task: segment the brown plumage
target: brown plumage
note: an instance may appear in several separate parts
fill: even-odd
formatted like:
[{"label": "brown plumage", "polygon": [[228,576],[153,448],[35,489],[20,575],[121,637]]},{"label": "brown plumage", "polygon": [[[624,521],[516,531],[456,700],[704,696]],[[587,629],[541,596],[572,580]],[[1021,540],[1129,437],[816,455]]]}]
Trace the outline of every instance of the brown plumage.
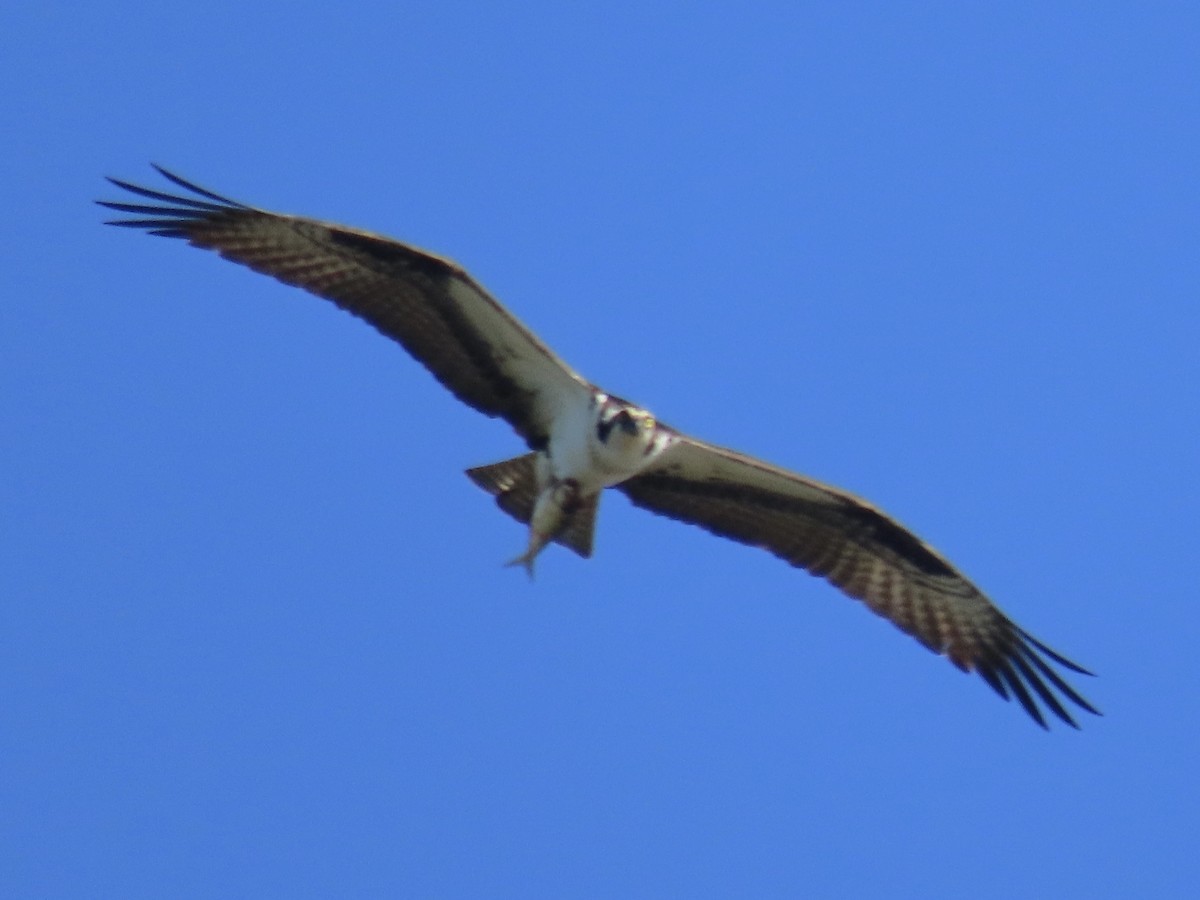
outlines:
[{"label": "brown plumage", "polygon": [[941,555],[894,520],[853,495],[743,455],[681,435],[658,468],[625,481],[617,487],[641,508],[701,527],[714,534],[767,550],[789,563],[825,579],[891,622],[935,653],[943,654],[962,671],[977,671],[1002,698],[1014,697],[1043,728],[1046,722],[1030,690],[1063,721],[1078,727],[1051,688],[1089,712],[1099,713],[1051,668],[1046,658],[1077,673],[1091,674],[1022,631]]},{"label": "brown plumage", "polygon": [[[163,176],[198,197],[175,196],[110,178],[116,186],[164,205],[100,202],[104,207],[144,217],[108,223],[145,230],[154,235],[178,238],[324,298],[373,325],[378,331],[401,344],[459,399],[488,416],[505,418],[533,448],[544,442],[553,411],[539,397],[540,384],[572,382],[583,392],[587,385],[453,261],[369,232],[320,221],[259,210],[217,195],[156,167]],[[527,371],[515,373],[510,370],[514,362]],[[520,350],[521,358],[507,351],[508,346]]]},{"label": "brown plumage", "polygon": [[[629,403],[604,394],[573,371],[454,262],[385,237],[330,223],[267,212],[224,198],[160,169],[163,176],[190,194],[180,197],[110,178],[114,184],[154,204],[102,202],[105,207],[136,216],[111,223],[184,240],[334,302],[401,344],[459,399],[485,414],[507,420],[535,452],[467,472],[509,515],[528,524],[539,496],[538,459],[550,459],[553,426],[590,405],[616,404],[649,419]],[[1099,714],[1052,666],[1090,674],[1021,630],[947,560],[904,527],[859,498],[767,463],[696,440],[656,423],[659,440],[641,471],[614,485],[638,506],[748,545],[760,547],[840,588],[964,671],[977,672],[1004,699],[1014,698],[1037,723],[1047,726],[1039,702],[1067,724],[1077,727],[1062,698],[1089,712]],[[586,558],[590,555],[599,494],[582,497],[553,539]]]}]

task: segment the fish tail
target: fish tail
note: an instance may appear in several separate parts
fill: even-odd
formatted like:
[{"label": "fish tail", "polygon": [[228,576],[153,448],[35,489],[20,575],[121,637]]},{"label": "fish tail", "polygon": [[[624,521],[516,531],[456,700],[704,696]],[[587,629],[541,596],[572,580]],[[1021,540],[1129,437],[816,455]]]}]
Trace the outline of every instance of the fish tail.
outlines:
[{"label": "fish tail", "polygon": [[530,580],[534,580],[534,561],[537,555],[537,550],[531,549],[512,559],[505,563],[503,567],[510,567],[521,566],[525,569]]}]

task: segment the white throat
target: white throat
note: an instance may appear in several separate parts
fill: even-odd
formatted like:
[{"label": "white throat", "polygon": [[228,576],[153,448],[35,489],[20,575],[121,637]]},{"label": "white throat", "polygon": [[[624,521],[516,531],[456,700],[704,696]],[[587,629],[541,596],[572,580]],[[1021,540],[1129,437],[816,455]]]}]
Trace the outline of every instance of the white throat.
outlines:
[{"label": "white throat", "polygon": [[622,482],[641,471],[660,454],[670,441],[669,433],[659,427],[646,411],[596,391],[588,403],[563,412],[553,424],[548,450],[551,470],[555,479],[575,479],[585,495]]}]

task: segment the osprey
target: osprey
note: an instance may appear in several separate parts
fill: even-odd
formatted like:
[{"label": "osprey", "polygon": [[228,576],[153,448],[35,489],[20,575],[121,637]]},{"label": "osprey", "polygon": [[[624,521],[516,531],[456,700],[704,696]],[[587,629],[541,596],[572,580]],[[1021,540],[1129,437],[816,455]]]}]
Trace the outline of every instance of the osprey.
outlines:
[{"label": "osprey", "polygon": [[552,541],[590,558],[597,505],[603,488],[617,488],[637,506],[769,552],[832,583],[965,672],[977,672],[1004,700],[1013,697],[1043,729],[1047,724],[1035,696],[1063,722],[1078,728],[1061,697],[1094,714],[1100,714],[1051,665],[1091,675],[1017,626],[945,558],[890,517],[855,496],[762,461],[690,437],[657,421],[649,412],[598,388],[578,375],[464,271],[450,260],[364,230],[252,208],[198,187],[156,166],[159,172],[187,195],[166,193],[110,178],[112,184],[153,203],[101,202],[102,206],[135,216],[110,222],[189,242],[336,303],[402,345],[460,400],[490,417],[504,418],[526,442],[530,451],[506,461],[467,470],[468,477],[493,496],[502,510],[528,527],[528,547],[514,561],[532,574],[535,557]]}]

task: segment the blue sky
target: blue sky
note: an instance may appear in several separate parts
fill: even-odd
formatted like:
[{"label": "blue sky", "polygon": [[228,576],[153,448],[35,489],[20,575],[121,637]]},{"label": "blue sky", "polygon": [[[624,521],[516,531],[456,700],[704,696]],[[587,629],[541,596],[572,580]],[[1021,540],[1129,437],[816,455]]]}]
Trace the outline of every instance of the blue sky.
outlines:
[{"label": "blue sky", "polygon": [[[523,4],[214,4],[8,4],[4,11],[0,349],[0,894],[11,897],[414,896],[429,897],[1182,896],[1197,883],[1197,615],[1194,588],[1200,256],[1200,14],[1182,4]],[[501,566],[525,538],[460,471],[519,451],[509,429],[460,406],[396,346],[320,301],[187,247],[101,226],[105,174],[152,183],[151,159],[241,201],[379,230],[456,258],[582,373],[680,428],[853,490],[888,510],[948,555],[1026,629],[1099,673],[1079,685],[1106,716],[1049,732],[825,584],[768,557],[604,498],[594,559],[547,551],[535,582]]]}]

